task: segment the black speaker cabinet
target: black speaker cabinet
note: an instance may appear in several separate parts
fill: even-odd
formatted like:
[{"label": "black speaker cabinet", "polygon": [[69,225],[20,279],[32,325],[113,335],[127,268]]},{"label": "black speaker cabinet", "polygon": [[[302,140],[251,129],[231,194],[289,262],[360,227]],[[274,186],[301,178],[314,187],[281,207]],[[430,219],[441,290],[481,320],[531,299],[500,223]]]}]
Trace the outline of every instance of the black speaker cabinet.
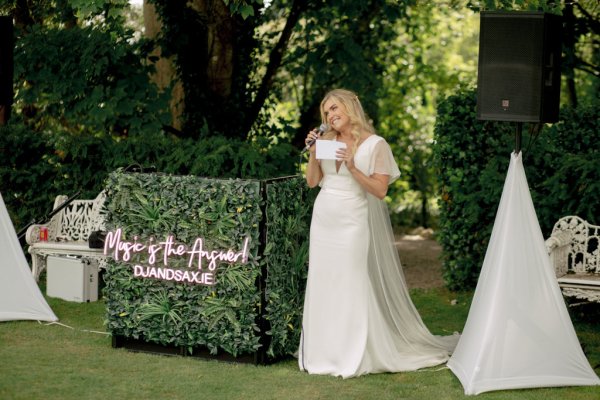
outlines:
[{"label": "black speaker cabinet", "polygon": [[554,122],[558,120],[560,89],[560,69],[562,30],[561,18],[555,15],[539,12],[517,12],[492,11],[480,13],[480,31],[477,100],[477,118],[483,120],[526,122]]},{"label": "black speaker cabinet", "polygon": [[4,119],[3,123],[8,119],[13,100],[13,48],[14,46],[12,17],[0,16],[0,106],[2,109],[0,112],[1,116],[0,119]]}]

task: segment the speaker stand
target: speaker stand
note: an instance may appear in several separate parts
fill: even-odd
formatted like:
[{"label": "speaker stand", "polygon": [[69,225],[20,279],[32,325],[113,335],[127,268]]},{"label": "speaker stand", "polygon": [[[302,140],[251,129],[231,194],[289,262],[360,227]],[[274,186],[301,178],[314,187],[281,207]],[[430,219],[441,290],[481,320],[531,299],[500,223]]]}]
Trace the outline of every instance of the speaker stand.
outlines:
[{"label": "speaker stand", "polygon": [[522,134],[522,129],[523,123],[521,122],[516,122],[515,139],[515,146],[514,153],[518,155],[521,150]]}]

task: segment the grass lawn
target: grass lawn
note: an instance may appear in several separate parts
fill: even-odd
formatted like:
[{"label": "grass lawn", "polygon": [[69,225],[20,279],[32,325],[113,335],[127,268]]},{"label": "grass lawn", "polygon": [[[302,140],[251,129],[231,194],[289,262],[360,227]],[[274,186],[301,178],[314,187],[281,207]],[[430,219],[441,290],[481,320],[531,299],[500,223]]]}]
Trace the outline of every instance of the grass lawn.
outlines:
[{"label": "grass lawn", "polygon": [[[465,396],[461,384],[451,371],[443,366],[414,372],[370,375],[346,380],[327,376],[313,376],[299,371],[295,359],[284,360],[270,366],[259,366],[209,361],[186,357],[153,355],[112,348],[110,336],[103,334],[104,301],[80,304],[49,298],[48,302],[62,323],[68,326],[42,324],[32,321],[0,322],[0,399],[268,399],[457,399],[473,397]],[[440,288],[411,291],[415,304],[433,333],[444,334],[462,330],[467,316],[472,293],[458,294]],[[474,397],[486,399],[600,399],[600,387],[566,387],[489,392]],[[598,307],[585,309],[579,306],[572,313],[579,338],[592,366],[600,366],[600,321]]]}]

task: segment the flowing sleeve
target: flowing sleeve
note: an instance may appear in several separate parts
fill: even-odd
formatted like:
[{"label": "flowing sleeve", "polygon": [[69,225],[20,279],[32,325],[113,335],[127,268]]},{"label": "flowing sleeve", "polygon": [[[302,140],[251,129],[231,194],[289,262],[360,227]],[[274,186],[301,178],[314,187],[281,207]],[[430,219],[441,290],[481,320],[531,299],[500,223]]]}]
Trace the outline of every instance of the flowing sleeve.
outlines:
[{"label": "flowing sleeve", "polygon": [[419,348],[423,357],[429,356],[437,360],[441,351],[447,358],[452,353],[458,342],[460,335],[456,333],[448,336],[440,336],[431,334],[411,300],[395,241],[386,203],[372,195],[367,194],[369,218],[370,238],[368,261],[368,272],[372,290],[371,294],[383,313],[388,325],[394,330],[398,348],[414,347],[414,349]]},{"label": "flowing sleeve", "polygon": [[400,176],[400,172],[389,145],[382,137],[374,146],[371,156],[369,170],[369,175],[376,174],[389,175],[389,185]]},{"label": "flowing sleeve", "polygon": [[[396,246],[387,206],[385,202],[369,193],[367,197],[370,238],[368,260],[368,271],[372,290],[371,295],[382,311],[388,327],[392,327],[397,348],[404,348],[411,347],[418,350],[424,358],[429,356],[432,360],[447,359],[454,349],[460,336],[456,334],[448,336],[442,336],[432,335],[422,320],[410,297]],[[370,160],[369,172],[390,175],[390,183],[399,177],[400,173],[391,151],[389,144],[383,138],[373,145]]]}]

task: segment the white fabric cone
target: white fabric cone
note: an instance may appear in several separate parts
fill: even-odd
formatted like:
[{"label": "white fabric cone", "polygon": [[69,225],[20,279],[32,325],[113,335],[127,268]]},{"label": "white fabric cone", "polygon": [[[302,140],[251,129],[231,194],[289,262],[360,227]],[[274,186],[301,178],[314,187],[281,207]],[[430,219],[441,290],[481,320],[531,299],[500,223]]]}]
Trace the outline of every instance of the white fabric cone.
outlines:
[{"label": "white fabric cone", "polygon": [[17,235],[3,200],[0,193],[0,317],[0,321],[19,320],[32,320],[57,321],[58,319],[48,305],[33,277],[22,249],[19,243]]},{"label": "white fabric cone", "polygon": [[542,233],[537,219],[523,167],[521,154],[513,153],[490,240],[466,324],[456,349],[447,365],[459,379],[467,395],[478,394],[487,391],[524,388],[567,386],[600,385],[600,380],[591,367],[580,346],[547,254]]}]

